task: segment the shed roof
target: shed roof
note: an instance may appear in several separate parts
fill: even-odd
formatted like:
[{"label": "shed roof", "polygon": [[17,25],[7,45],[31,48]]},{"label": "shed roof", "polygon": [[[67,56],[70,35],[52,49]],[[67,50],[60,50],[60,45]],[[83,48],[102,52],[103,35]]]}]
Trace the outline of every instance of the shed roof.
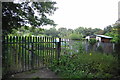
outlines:
[{"label": "shed roof", "polygon": [[107,36],[103,35],[97,35],[95,36],[107,38],[111,39],[112,37]]}]

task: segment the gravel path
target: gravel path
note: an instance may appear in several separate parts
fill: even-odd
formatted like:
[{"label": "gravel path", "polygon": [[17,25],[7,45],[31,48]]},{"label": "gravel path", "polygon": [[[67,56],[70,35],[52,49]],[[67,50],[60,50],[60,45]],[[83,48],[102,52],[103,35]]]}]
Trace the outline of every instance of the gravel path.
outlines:
[{"label": "gravel path", "polygon": [[49,69],[47,68],[41,68],[43,69],[29,71],[21,73],[18,73],[11,76],[11,78],[59,78],[56,74]]}]

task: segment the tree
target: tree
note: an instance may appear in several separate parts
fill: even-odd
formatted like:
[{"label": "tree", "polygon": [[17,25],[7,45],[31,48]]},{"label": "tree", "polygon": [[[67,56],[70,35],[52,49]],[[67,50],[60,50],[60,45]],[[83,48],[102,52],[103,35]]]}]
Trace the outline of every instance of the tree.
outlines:
[{"label": "tree", "polygon": [[[45,25],[49,25],[47,24],[55,26],[56,25],[52,19],[51,21],[48,17],[47,19],[48,14],[49,16],[55,13],[53,12],[56,11],[57,7],[55,7],[53,6],[57,3],[56,2],[52,2],[52,1],[50,2],[24,2],[20,3],[6,2],[2,2],[2,29],[4,34],[7,34],[12,32],[12,29],[17,29],[22,26],[26,26],[24,25],[29,24],[34,27],[39,27]],[[35,15],[36,12],[39,15]]]},{"label": "tree", "polygon": [[[117,35],[115,47],[115,51],[118,57],[118,61],[120,58],[120,23],[115,23],[113,26],[113,30],[116,34]],[[119,66],[120,66],[120,65],[119,64]]]},{"label": "tree", "polygon": [[72,29],[68,29],[68,33],[71,33],[69,34],[73,33],[74,30]]},{"label": "tree", "polygon": [[93,29],[94,34],[97,34],[102,35],[104,31],[103,30],[99,28],[94,28],[96,29]]},{"label": "tree", "polygon": [[70,40],[71,39],[73,39],[76,40],[74,39],[78,40],[82,39],[83,35],[81,34],[73,33],[69,35]]},{"label": "tree", "polygon": [[102,34],[108,33],[106,32],[111,32],[112,28],[112,26],[110,25],[104,28],[104,33]]},{"label": "tree", "polygon": [[68,32],[67,29],[67,28],[62,27],[58,29],[59,35],[59,36],[63,38],[64,37],[66,37],[68,33],[66,32]]},{"label": "tree", "polygon": [[119,36],[119,30],[120,24],[113,24],[113,26],[111,26],[111,25],[106,27],[104,30],[105,35],[112,37],[113,37],[112,42],[119,43],[120,42],[119,39],[120,39]]},{"label": "tree", "polygon": [[85,28],[83,27],[79,27],[75,29],[76,34],[77,33],[81,33],[84,34],[84,32]]},{"label": "tree", "polygon": [[22,35],[25,36],[29,36],[33,35],[36,36],[43,35],[43,32],[44,30],[40,28],[31,27],[25,26],[23,26],[21,27],[16,30],[17,29],[12,29],[12,33],[8,35],[20,36]]},{"label": "tree", "polygon": [[89,28],[79,27],[75,29],[75,32],[81,34],[85,37],[85,36],[92,35],[98,33],[99,34],[101,32],[98,32],[102,30],[98,28],[92,29],[93,28]]},{"label": "tree", "polygon": [[45,32],[44,33],[48,36],[55,37],[59,37],[58,34],[59,34],[55,27],[51,28],[49,30],[45,30]]}]

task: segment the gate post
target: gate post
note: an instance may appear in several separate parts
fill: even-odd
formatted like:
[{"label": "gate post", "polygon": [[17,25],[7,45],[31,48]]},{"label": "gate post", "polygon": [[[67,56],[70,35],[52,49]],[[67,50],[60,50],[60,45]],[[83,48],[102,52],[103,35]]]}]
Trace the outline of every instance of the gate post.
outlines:
[{"label": "gate post", "polygon": [[58,66],[59,64],[60,57],[61,47],[61,38],[59,38],[59,41],[57,47],[57,51],[58,57],[57,55],[58,61]]},{"label": "gate post", "polygon": [[31,37],[31,69],[34,69],[34,37]]}]

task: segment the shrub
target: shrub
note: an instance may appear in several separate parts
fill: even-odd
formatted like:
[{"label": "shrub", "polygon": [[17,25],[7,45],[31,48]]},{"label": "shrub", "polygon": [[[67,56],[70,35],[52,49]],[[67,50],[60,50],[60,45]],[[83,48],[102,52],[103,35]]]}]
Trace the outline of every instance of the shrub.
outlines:
[{"label": "shrub", "polygon": [[57,65],[57,61],[54,61],[54,64],[53,64],[49,67],[59,75],[62,77],[73,78],[110,78],[117,77],[119,76],[117,72],[119,70],[117,58],[116,58],[111,55],[101,54],[97,53],[99,54],[92,53],[88,54],[87,53],[85,54],[81,54],[75,53],[77,54],[69,55],[65,55],[61,56],[58,67]]},{"label": "shrub", "polygon": [[79,50],[78,51],[79,53],[83,53],[84,51],[84,49],[82,43],[81,42],[77,45],[79,45],[78,48]]},{"label": "shrub", "polygon": [[81,34],[73,33],[74,34],[70,34],[69,38],[75,40],[79,40],[83,37],[82,36]]},{"label": "shrub", "polygon": [[92,38],[89,40],[89,42],[92,46],[93,45],[97,42],[96,39]]},{"label": "shrub", "polygon": [[100,46],[96,49],[100,52],[103,53],[103,50],[102,46]]}]

